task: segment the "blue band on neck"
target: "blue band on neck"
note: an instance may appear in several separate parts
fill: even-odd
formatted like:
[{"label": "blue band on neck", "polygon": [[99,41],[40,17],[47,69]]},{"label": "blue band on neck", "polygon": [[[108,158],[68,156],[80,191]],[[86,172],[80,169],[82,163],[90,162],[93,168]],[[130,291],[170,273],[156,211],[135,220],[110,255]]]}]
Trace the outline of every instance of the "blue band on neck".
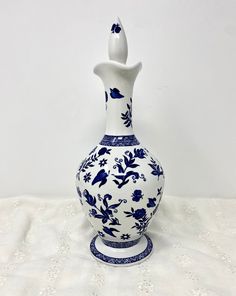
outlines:
[{"label": "blue band on neck", "polygon": [[117,136],[108,135],[104,135],[103,139],[101,140],[100,145],[109,146],[133,146],[138,145],[140,144],[135,135]]}]

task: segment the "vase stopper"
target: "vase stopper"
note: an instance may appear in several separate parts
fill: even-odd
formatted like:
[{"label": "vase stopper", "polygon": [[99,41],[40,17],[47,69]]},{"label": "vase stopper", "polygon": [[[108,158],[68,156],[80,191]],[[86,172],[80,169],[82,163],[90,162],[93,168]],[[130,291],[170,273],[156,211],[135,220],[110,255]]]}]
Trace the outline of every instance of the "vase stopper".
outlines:
[{"label": "vase stopper", "polygon": [[128,47],[126,35],[123,27],[119,18],[117,18],[116,22],[114,22],[111,28],[111,31],[109,39],[108,48],[109,59],[123,64],[126,64],[128,53]]}]

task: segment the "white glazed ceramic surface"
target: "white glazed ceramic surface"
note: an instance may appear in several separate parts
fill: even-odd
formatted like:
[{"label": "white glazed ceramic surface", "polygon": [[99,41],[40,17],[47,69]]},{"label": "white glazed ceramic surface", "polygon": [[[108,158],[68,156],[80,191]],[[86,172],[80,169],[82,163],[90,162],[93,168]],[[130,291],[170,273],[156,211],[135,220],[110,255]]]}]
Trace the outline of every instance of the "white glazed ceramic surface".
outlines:
[{"label": "white glazed ceramic surface", "polygon": [[[146,246],[139,255],[138,253],[144,241],[140,239],[146,231],[159,205],[162,196],[164,183],[164,174],[160,163],[141,145],[134,135],[132,123],[132,100],[133,86],[138,73],[142,67],[141,63],[131,66],[125,66],[128,52],[127,39],[119,19],[112,25],[109,43],[109,53],[110,61],[99,64],[94,68],[94,72],[102,79],[105,89],[105,101],[107,117],[105,136],[101,141],[89,154],[81,164],[77,174],[77,189],[83,209],[92,225],[102,240],[95,237],[92,241],[90,247],[92,253],[98,259],[110,264],[132,264],[141,260],[148,256],[152,249],[151,239],[146,236]],[[123,259],[116,256],[121,248],[124,255]],[[101,249],[101,241],[105,244]],[[99,252],[98,247],[103,251]]]}]

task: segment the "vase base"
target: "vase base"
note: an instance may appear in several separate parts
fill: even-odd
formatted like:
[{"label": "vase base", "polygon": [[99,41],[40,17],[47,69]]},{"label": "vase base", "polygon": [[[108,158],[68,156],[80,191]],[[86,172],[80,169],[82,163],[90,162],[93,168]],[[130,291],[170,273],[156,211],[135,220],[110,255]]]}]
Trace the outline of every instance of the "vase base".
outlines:
[{"label": "vase base", "polygon": [[93,238],[90,244],[90,250],[92,254],[95,258],[101,262],[109,265],[118,266],[128,266],[140,263],[149,257],[151,253],[153,248],[153,244],[150,238],[145,233],[141,238],[137,244],[131,247],[125,248],[116,248],[110,247],[104,244],[99,236],[97,235]]}]

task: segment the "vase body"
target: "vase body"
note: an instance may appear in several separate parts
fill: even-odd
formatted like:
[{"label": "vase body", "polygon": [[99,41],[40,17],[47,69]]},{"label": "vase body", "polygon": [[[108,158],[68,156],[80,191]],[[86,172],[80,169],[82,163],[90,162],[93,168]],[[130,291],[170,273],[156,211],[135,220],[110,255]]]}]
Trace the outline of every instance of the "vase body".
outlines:
[{"label": "vase body", "polygon": [[[109,62],[96,65],[94,72],[102,79],[105,89],[105,100],[107,116],[106,132],[100,143],[93,149],[83,161],[80,166],[76,176],[77,184],[77,189],[82,207],[85,213],[97,234],[100,238],[99,241],[101,252],[105,245],[109,248],[107,252],[113,254],[110,256],[102,254],[99,259],[108,263],[117,264],[127,262],[128,264],[138,261],[137,257],[138,253],[134,255],[131,250],[137,245],[146,237],[146,246],[141,253],[147,252],[141,256],[146,257],[153,245],[147,240],[149,238],[144,235],[157,210],[161,200],[164,186],[164,175],[162,167],[158,160],[145,148],[140,144],[133,131],[132,122],[132,97],[134,81],[141,67],[141,63],[131,67],[114,62]],[[125,249],[130,255],[126,261],[119,259],[115,252],[120,249]],[[91,250],[94,255],[94,241],[91,242]]]}]

